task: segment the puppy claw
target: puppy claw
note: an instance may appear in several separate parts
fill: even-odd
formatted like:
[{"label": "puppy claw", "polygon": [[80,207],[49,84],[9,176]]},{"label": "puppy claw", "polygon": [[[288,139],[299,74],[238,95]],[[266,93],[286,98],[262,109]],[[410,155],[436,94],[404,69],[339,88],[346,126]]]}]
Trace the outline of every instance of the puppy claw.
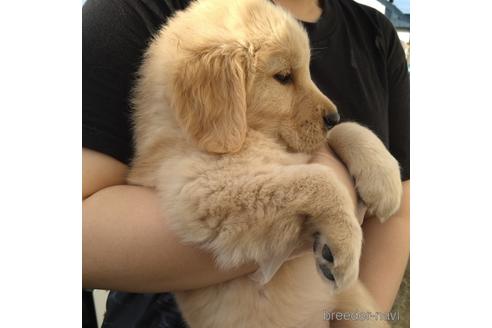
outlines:
[{"label": "puppy claw", "polygon": [[330,269],[330,268],[325,265],[321,264],[318,264],[320,270],[323,274],[328,280],[335,281],[335,279]]},{"label": "puppy claw", "polygon": [[[314,234],[314,240],[313,247],[318,271],[323,279],[328,283],[333,285],[335,289],[339,290],[351,284],[357,279],[358,273],[358,266],[360,251],[359,243],[352,244],[348,243],[340,245],[336,248],[338,252],[332,250],[326,237],[319,233]],[[336,242],[332,240],[334,246]]]},{"label": "puppy claw", "polygon": [[322,249],[322,254],[323,258],[327,260],[329,262],[333,263],[334,259],[331,251],[327,245],[325,244]]}]

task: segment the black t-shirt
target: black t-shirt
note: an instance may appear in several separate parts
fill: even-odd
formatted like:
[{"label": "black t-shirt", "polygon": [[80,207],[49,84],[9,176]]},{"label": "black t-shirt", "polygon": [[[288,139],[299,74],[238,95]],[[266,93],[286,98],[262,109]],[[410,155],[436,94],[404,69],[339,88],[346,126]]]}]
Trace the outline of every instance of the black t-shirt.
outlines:
[{"label": "black t-shirt", "polygon": [[[410,175],[409,130],[409,74],[403,50],[396,32],[388,19],[376,10],[349,0],[320,0],[323,12],[317,23],[303,23],[309,35],[312,50],[311,75],[318,87],[337,105],[342,121],[355,121],[368,127],[376,133],[401,165],[402,180],[408,180]],[[129,95],[144,52],[151,38],[175,11],[185,8],[191,0],[88,0],[83,7],[83,146],[109,155],[126,164],[130,162],[133,151]],[[166,296],[113,293],[109,300],[106,327],[138,327],[137,321],[145,317],[145,327],[153,327],[148,320],[162,327],[179,327],[176,323],[171,324],[163,313],[172,306],[172,299]],[[129,320],[127,311],[123,325],[118,319],[118,307],[127,309],[134,314],[134,321]],[[154,319],[148,317],[152,307]]]}]

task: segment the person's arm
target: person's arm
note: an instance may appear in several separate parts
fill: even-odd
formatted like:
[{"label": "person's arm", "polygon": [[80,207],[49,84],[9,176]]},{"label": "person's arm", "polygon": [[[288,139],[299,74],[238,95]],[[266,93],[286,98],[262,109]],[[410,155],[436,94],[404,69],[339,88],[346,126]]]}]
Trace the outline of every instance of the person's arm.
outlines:
[{"label": "person's arm", "polygon": [[128,169],[125,165],[106,155],[91,150],[83,149],[83,287],[107,289],[135,292],[157,292],[183,290],[198,288],[224,281],[253,272],[256,268],[255,264],[246,265],[230,272],[218,271],[210,254],[191,246],[181,244],[170,229],[165,217],[160,214],[158,197],[154,191],[148,188],[125,185],[125,176]]},{"label": "person's arm", "polygon": [[360,267],[360,278],[371,294],[374,298],[381,312],[389,312],[391,309],[400,286],[406,267],[409,257],[409,221],[410,183],[410,180],[403,182],[403,194],[401,206],[397,213],[382,225],[377,218],[365,218],[363,225],[364,242],[363,246]]}]

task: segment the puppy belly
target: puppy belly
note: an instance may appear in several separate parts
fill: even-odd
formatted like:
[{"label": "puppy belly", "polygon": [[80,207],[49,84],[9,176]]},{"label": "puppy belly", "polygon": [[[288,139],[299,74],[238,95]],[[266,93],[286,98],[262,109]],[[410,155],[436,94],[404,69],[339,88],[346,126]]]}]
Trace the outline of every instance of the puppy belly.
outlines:
[{"label": "puppy belly", "polygon": [[321,279],[316,271],[313,255],[307,255],[302,257],[286,262],[267,285],[261,286],[247,277],[237,279],[217,285],[198,290],[176,293],[178,303],[190,328],[263,328],[324,328],[329,327],[329,322],[324,319],[324,313],[333,309],[334,301],[329,288]]}]

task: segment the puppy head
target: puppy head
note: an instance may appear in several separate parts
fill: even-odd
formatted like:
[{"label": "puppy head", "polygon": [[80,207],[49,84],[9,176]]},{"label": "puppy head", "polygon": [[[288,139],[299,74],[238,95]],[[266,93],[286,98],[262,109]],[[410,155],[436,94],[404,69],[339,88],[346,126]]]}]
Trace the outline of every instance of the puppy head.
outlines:
[{"label": "puppy head", "polygon": [[191,23],[193,15],[208,18],[202,20],[198,30],[187,31],[194,34],[178,36],[178,47],[187,51],[180,52],[181,60],[177,68],[171,95],[178,123],[203,150],[216,153],[236,152],[241,148],[248,129],[254,129],[278,140],[294,151],[311,152],[319,148],[326,139],[327,130],[323,118],[336,112],[336,107],[312,82],[309,71],[310,54],[308,37],[302,26],[283,10],[264,0],[244,0],[233,2],[208,0],[196,2],[182,21]]},{"label": "puppy head", "polygon": [[270,15],[263,20],[269,23],[259,27],[264,30],[261,45],[256,53],[255,68],[255,73],[252,77],[252,89],[247,95],[248,109],[247,113],[248,123],[250,127],[276,137],[294,151],[309,153],[318,149],[326,139],[327,127],[324,119],[334,115],[338,115],[336,107],[318,88],[311,79],[309,68],[310,58],[310,51],[308,37],[302,26],[290,16],[275,8],[276,15]]}]

